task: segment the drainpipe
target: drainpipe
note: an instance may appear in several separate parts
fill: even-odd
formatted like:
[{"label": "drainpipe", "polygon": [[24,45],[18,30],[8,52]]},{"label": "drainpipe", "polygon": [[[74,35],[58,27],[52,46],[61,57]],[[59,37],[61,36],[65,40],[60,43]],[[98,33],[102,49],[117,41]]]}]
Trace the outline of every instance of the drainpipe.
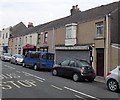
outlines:
[{"label": "drainpipe", "polygon": [[106,76],[108,72],[108,48],[109,44],[108,46],[109,42],[109,21],[108,23],[109,19],[109,17],[108,19],[109,15],[106,15]]}]

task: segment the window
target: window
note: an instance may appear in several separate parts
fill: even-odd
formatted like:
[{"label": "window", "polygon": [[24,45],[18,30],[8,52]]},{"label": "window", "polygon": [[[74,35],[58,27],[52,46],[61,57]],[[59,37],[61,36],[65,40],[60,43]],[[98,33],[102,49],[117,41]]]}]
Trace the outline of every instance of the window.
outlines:
[{"label": "window", "polygon": [[70,61],[68,60],[66,60],[62,62],[61,65],[64,66],[68,66]]},{"label": "window", "polygon": [[4,38],[4,33],[3,35],[3,40]]},{"label": "window", "polygon": [[75,61],[70,61],[69,66],[74,67],[75,67]]},{"label": "window", "polygon": [[76,23],[70,23],[72,24],[67,24],[66,27],[66,39],[71,39],[76,38],[77,25]]},{"label": "window", "polygon": [[8,38],[8,33],[6,33],[6,38]]},{"label": "window", "polygon": [[96,23],[96,37],[103,37],[103,30],[104,32],[103,26],[103,22],[98,22],[100,23]]},{"label": "window", "polygon": [[26,37],[26,44],[27,42],[27,35]]},{"label": "window", "polygon": [[66,30],[66,38],[68,39],[72,38],[72,31],[71,27],[68,27]]},{"label": "window", "polygon": [[38,34],[37,44],[41,43],[40,42],[40,34]]},{"label": "window", "polygon": [[45,32],[44,37],[44,41],[46,44],[48,37],[48,32]]},{"label": "window", "polygon": [[30,44],[32,44],[32,36],[30,36]]},{"label": "window", "polygon": [[19,45],[23,44],[22,43],[21,38],[19,38]]},{"label": "window", "polygon": [[47,54],[47,59],[50,60],[54,60],[54,55],[52,54]]}]

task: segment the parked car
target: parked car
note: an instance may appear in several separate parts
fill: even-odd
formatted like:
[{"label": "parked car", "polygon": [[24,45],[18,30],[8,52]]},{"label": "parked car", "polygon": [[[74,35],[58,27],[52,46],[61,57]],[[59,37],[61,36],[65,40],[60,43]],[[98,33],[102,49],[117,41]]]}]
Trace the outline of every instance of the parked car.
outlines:
[{"label": "parked car", "polygon": [[108,73],[106,77],[106,84],[109,90],[113,92],[117,91],[116,92],[120,89],[120,66],[117,66],[117,67]]},{"label": "parked car", "polygon": [[54,76],[59,75],[70,77],[75,81],[84,80],[86,79],[91,82],[94,81],[94,80],[96,76],[95,72],[93,68],[87,61],[83,60],[66,60],[57,65],[54,65],[53,70],[52,68],[52,73]]},{"label": "parked car", "polygon": [[24,67],[28,66],[27,67],[35,68],[33,69],[36,70],[43,68],[52,69],[52,68],[54,64],[54,53],[45,52],[33,51],[29,51],[25,57],[22,65]]},{"label": "parked car", "polygon": [[13,55],[10,61],[11,63],[18,64],[22,64],[23,60],[24,60],[24,56],[20,54],[17,54]]},{"label": "parked car", "polygon": [[11,59],[11,54],[9,53],[3,53],[1,56],[1,60],[4,61],[10,61]]}]

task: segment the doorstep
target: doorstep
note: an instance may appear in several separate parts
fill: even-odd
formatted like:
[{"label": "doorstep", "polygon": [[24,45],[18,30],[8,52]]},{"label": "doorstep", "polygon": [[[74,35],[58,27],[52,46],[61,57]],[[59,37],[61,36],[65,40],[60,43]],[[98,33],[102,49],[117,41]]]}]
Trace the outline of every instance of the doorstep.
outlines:
[{"label": "doorstep", "polygon": [[103,83],[105,83],[105,78],[100,76],[96,76],[95,81]]}]

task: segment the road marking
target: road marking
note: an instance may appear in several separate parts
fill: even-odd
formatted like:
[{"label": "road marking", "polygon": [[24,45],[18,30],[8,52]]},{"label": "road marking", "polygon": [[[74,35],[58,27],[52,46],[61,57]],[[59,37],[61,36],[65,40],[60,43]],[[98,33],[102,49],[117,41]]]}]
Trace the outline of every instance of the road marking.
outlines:
[{"label": "road marking", "polygon": [[62,88],[60,88],[54,85],[50,85],[53,87],[57,89],[62,91]]},{"label": "road marking", "polygon": [[6,67],[13,69],[16,69],[12,67],[7,65],[3,65]]},{"label": "road marking", "polygon": [[37,81],[42,82],[44,81],[37,79],[36,78]]},{"label": "road marking", "polygon": [[87,100],[77,95],[75,95],[76,97],[81,99],[82,100]]},{"label": "road marking", "polygon": [[31,74],[26,72],[22,71],[23,73],[28,75],[39,79],[44,81],[46,80],[42,78]]},{"label": "road marking", "polygon": [[93,96],[86,94],[82,92],[80,92],[71,88],[69,88],[65,86],[63,87],[66,89],[72,91],[76,93],[78,93],[88,97],[94,99],[99,100],[101,100]]},{"label": "road marking", "polygon": [[18,73],[22,73],[20,71],[16,71]]}]

